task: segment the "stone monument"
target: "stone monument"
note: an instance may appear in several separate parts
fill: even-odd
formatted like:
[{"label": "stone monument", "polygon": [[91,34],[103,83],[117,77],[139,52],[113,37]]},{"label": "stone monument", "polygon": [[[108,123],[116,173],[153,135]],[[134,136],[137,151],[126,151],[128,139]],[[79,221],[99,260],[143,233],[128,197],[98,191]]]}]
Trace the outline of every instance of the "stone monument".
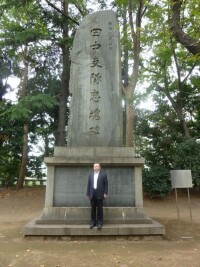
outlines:
[{"label": "stone monument", "polygon": [[70,91],[72,95],[70,110],[70,117],[68,133],[68,146],[71,147],[118,147],[122,146],[122,117],[121,78],[119,33],[115,13],[111,11],[105,11],[86,16],[76,33],[71,54]]},{"label": "stone monument", "polygon": [[[92,236],[96,235],[109,236],[162,235],[166,232],[164,227],[146,215],[143,206],[142,183],[142,168],[144,164],[144,159],[135,157],[134,149],[123,147],[121,80],[120,51],[118,25],[115,13],[111,11],[100,11],[85,17],[76,33],[71,54],[70,91],[71,95],[70,108],[70,118],[68,128],[67,147],[55,147],[53,157],[44,159],[47,166],[47,180],[45,206],[40,217],[26,225],[24,229],[24,235],[61,236]],[[109,197],[105,200],[104,217],[104,225],[102,231],[93,231],[89,230],[90,216],[90,203],[86,196],[87,176],[94,162],[100,162],[103,169],[107,172],[109,184]]]}]

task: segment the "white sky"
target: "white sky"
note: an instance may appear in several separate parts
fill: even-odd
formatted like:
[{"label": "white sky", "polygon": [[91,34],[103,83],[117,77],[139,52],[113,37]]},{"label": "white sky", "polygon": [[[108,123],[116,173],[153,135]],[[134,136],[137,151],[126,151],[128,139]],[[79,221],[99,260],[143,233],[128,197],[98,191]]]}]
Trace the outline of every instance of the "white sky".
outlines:
[{"label": "white sky", "polygon": [[17,96],[18,88],[20,81],[21,80],[13,76],[10,76],[7,81],[7,83],[11,86],[9,87],[12,87],[7,89],[7,93],[4,95],[4,99],[10,100],[13,102],[11,103],[16,103],[17,101]]}]

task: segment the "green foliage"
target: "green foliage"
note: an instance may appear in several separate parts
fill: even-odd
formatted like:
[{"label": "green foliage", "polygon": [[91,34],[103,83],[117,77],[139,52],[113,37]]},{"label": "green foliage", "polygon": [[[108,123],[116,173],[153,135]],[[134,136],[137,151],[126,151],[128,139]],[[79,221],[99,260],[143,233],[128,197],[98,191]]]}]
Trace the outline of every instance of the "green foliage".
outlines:
[{"label": "green foliage", "polygon": [[[3,116],[2,114],[0,121],[1,119],[0,130],[0,175],[1,185],[5,186],[9,186],[13,185],[16,181],[16,179],[18,176],[20,160],[20,156],[19,152],[22,149],[21,142],[23,132],[19,122],[18,121],[12,122],[10,120],[8,115]],[[6,110],[8,108],[10,108],[10,104],[8,104],[4,103],[6,102],[0,101],[0,114]]]},{"label": "green foliage", "polygon": [[190,169],[192,173],[193,180],[194,186],[198,187],[199,189],[200,185],[200,163],[199,165],[200,159],[200,140],[195,138],[190,138],[192,139],[187,139],[178,145],[177,144],[176,152],[173,157],[173,168],[176,169]]},{"label": "green foliage", "polygon": [[16,105],[12,105],[9,109],[7,109],[4,113],[0,114],[0,117],[7,115],[9,115],[10,119],[13,121],[17,120],[26,121],[30,120],[33,116],[39,112],[42,112],[46,110],[44,109],[52,108],[57,104],[56,100],[50,96],[46,94],[39,94],[35,95],[29,95],[19,100],[19,101]]},{"label": "green foliage", "polygon": [[41,157],[35,156],[30,156],[29,158],[28,171],[27,175],[30,176],[31,176],[38,179],[38,180],[44,177],[45,176],[44,171],[42,167],[43,157],[39,156]]},{"label": "green foliage", "polygon": [[25,5],[20,5],[22,6],[16,5],[10,6],[8,5],[7,9],[1,18],[0,22],[0,26],[2,30],[0,33],[0,44],[15,47],[19,47],[24,44],[27,44],[31,42],[35,42],[40,39],[45,40],[49,37],[47,29],[44,20],[42,19],[40,6],[37,2],[33,1],[25,1]]},{"label": "green foliage", "polygon": [[152,198],[157,197],[163,197],[167,195],[171,190],[171,184],[169,178],[169,170],[166,168],[162,166],[153,166],[149,169],[145,169],[143,173],[143,184],[145,192]]},{"label": "green foliage", "polygon": [[172,156],[175,152],[176,145],[182,141],[182,135],[179,123],[176,119],[175,113],[169,107],[166,102],[161,102],[158,107],[156,111],[138,111],[136,119],[136,133],[137,143],[140,143],[140,147],[136,150],[145,158],[145,162],[148,168],[150,168],[153,166],[163,166],[170,169],[172,158]]},{"label": "green foliage", "polygon": [[2,49],[0,49],[0,101],[1,101],[3,96],[6,92],[6,90],[8,86],[6,82],[7,77],[11,74],[10,66],[10,62],[6,55],[4,53]]},{"label": "green foliage", "polygon": [[19,169],[19,165],[20,161],[19,156],[11,151],[8,150],[8,147],[4,147],[3,150],[1,146],[0,151],[0,181],[0,185],[4,187],[13,186],[16,182],[18,175]]}]

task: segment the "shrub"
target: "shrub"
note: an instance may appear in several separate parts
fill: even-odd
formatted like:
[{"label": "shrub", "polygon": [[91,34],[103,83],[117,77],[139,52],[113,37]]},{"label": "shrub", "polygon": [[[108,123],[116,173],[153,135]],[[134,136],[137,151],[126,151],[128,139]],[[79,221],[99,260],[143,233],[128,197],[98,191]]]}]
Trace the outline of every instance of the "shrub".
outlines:
[{"label": "shrub", "polygon": [[176,152],[174,156],[173,157],[173,168],[176,169],[190,169],[192,173],[193,181],[195,187],[199,188],[200,186],[200,163],[199,165],[200,159],[200,145],[199,140],[194,139],[196,138],[190,138],[192,139],[187,139],[183,142],[177,146]]},{"label": "shrub", "polygon": [[16,182],[17,181],[16,177],[6,176],[4,174],[4,176],[0,178],[0,186],[4,187],[8,187],[13,186]]},{"label": "shrub", "polygon": [[149,169],[144,169],[143,174],[143,184],[144,190],[149,196],[153,198],[156,197],[163,197],[168,194],[171,190],[171,183],[169,179],[170,172],[169,171],[167,168],[160,166],[154,166]]}]

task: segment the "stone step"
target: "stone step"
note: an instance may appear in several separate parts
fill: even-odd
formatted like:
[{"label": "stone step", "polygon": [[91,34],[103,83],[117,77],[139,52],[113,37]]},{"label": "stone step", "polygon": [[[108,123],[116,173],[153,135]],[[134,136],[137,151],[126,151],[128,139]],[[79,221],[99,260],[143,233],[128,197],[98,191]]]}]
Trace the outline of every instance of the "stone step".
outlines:
[{"label": "stone step", "polygon": [[[82,225],[86,224],[86,225],[90,223],[90,221],[88,220],[69,220],[49,219],[48,219],[39,218],[35,220],[36,225],[37,224],[42,224],[49,225],[47,224],[53,225],[51,224],[62,225]],[[146,218],[138,218],[127,220],[122,220],[118,219],[116,220],[104,220],[104,224],[109,224],[107,225],[114,224],[150,224],[152,223],[152,219],[148,217]]]},{"label": "stone step", "polygon": [[165,235],[165,227],[161,224],[154,220],[152,220],[152,224],[104,224],[101,230],[99,230],[96,228],[90,229],[88,224],[82,225],[64,225],[66,224],[50,225],[37,224],[33,221],[24,226],[24,236],[138,236],[143,235],[141,236],[148,235]]}]

